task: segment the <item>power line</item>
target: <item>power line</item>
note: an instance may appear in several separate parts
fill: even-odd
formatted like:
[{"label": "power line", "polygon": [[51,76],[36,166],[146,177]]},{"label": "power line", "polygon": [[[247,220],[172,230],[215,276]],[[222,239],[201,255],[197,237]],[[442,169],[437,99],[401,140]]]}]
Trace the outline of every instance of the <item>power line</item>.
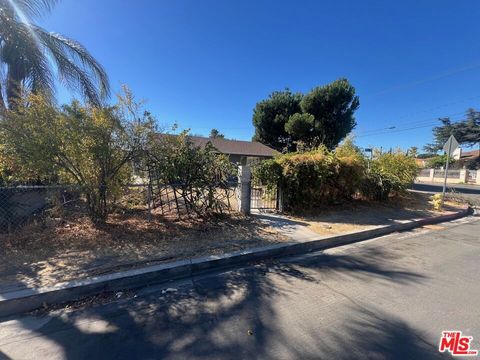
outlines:
[{"label": "power line", "polygon": [[[452,116],[464,115],[466,111],[448,114],[443,116],[431,117],[426,119],[397,123],[395,125],[387,126],[383,128],[362,131],[358,134],[362,136],[372,133],[380,131],[391,130],[396,129],[398,125],[423,124],[430,123],[433,121],[437,122],[441,118],[448,118]],[[463,100],[454,102],[448,103],[448,105],[454,104],[471,100],[471,99],[480,98],[480,96],[477,96],[469,98]],[[445,105],[439,105],[437,108],[444,106]],[[426,111],[419,111],[424,113]],[[433,109],[435,108],[430,108]]]},{"label": "power line", "polygon": [[[433,127],[433,126],[438,124],[438,122],[434,122],[434,123],[418,126],[407,128],[393,129],[390,131],[386,131],[375,133],[363,135],[359,135],[355,137],[364,137],[381,135],[386,134],[401,132],[413,130],[423,128]],[[454,124],[458,122],[464,120],[462,119],[452,120],[452,124]]]},{"label": "power line", "polygon": [[[370,133],[375,133],[380,131],[393,130],[397,129],[399,125],[419,125],[434,124],[438,124],[439,117],[433,117],[427,119],[412,121],[414,122],[406,122],[395,125],[389,126],[382,128],[375,129],[362,131],[363,132],[359,132],[359,135],[366,135]],[[464,112],[461,112],[457,113],[449,114],[443,117],[448,117],[462,115],[464,114]]]},{"label": "power line", "polygon": [[[417,127],[407,128],[410,130],[421,128],[432,127],[437,124],[439,119],[442,118],[461,115],[465,114],[466,111],[459,112],[445,115],[441,117],[432,117],[427,119],[404,122],[393,125],[371,130],[360,131],[356,137],[360,137],[373,136],[378,135],[387,134],[391,132],[406,131],[402,129],[398,129],[398,125],[420,125]],[[480,95],[471,97],[443,104],[437,106],[429,109],[419,111],[415,113],[401,117],[399,119],[411,116],[420,113],[435,110],[440,108],[457,104],[469,101],[480,98]]]}]

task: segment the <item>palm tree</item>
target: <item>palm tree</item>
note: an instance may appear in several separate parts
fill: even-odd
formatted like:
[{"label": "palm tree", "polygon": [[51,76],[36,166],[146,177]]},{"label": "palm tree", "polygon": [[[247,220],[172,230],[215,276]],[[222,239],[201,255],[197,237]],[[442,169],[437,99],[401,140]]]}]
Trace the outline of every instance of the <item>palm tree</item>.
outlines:
[{"label": "palm tree", "polygon": [[78,91],[89,101],[97,106],[103,99],[109,95],[109,84],[107,75],[104,69],[84,47],[76,41],[55,33],[48,32],[42,28],[31,23],[32,19],[50,11],[59,0],[0,0],[0,110],[11,109],[23,91],[41,92],[48,96],[53,97],[55,91],[54,80],[56,74],[63,85],[72,90]]}]

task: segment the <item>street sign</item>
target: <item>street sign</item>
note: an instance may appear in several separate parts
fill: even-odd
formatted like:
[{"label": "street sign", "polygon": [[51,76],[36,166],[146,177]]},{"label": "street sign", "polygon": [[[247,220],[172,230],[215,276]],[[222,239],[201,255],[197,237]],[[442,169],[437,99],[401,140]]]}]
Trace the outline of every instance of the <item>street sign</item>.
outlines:
[{"label": "street sign", "polygon": [[459,144],[453,135],[451,135],[445,144],[443,148],[444,151],[450,156],[452,155],[455,150],[459,147]]}]

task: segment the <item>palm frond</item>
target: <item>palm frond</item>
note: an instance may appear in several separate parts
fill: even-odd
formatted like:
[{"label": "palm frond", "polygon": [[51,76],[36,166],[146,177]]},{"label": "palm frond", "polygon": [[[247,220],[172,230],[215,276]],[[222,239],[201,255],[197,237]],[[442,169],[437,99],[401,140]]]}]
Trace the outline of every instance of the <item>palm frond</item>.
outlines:
[{"label": "palm frond", "polygon": [[17,16],[21,16],[16,12],[21,11],[28,21],[32,18],[39,17],[45,13],[49,13],[60,0],[0,0],[0,9],[2,9],[10,14],[14,14]]},{"label": "palm frond", "polygon": [[43,46],[48,50],[57,67],[60,78],[66,86],[73,90],[80,90],[83,95],[94,104],[100,104],[101,100],[110,95],[110,87],[108,77],[104,69],[86,49],[78,42],[56,33],[50,33],[37,26],[32,26],[33,31],[36,33]]},{"label": "palm frond", "polygon": [[3,85],[7,106],[18,96],[21,90],[26,89],[36,92],[42,92],[49,97],[54,95],[54,67],[60,79],[69,89],[77,90],[88,100],[96,105],[100,104],[110,93],[108,77],[104,69],[82,45],[76,41],[55,33],[50,33],[38,26],[28,23],[28,16],[34,16],[49,10],[56,4],[58,0],[0,0],[0,65],[5,71],[0,73],[0,81]]},{"label": "palm frond", "polygon": [[54,92],[54,80],[49,62],[42,48],[37,44],[37,40],[31,31],[28,25],[20,22],[10,22],[11,30],[8,35],[8,41],[4,41],[1,48],[0,57],[0,62],[7,64],[6,78],[7,76],[7,97],[8,101],[19,95],[18,93],[23,88],[29,89],[35,92],[41,92],[50,97]]}]

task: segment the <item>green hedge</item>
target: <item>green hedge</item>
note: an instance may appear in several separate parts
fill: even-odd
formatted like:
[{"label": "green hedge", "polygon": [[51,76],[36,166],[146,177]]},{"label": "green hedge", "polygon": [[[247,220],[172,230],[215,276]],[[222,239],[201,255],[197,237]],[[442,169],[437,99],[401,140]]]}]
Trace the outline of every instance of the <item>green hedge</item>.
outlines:
[{"label": "green hedge", "polygon": [[373,200],[387,200],[392,191],[403,191],[415,179],[417,168],[413,158],[400,153],[379,155],[375,160],[369,161],[350,141],[345,144],[333,151],[322,148],[309,152],[284,154],[274,159],[265,161],[257,165],[253,170],[254,177],[263,184],[267,186],[281,185],[284,196],[284,209],[293,212],[299,212],[312,209],[323,205],[347,202],[357,197]]}]

